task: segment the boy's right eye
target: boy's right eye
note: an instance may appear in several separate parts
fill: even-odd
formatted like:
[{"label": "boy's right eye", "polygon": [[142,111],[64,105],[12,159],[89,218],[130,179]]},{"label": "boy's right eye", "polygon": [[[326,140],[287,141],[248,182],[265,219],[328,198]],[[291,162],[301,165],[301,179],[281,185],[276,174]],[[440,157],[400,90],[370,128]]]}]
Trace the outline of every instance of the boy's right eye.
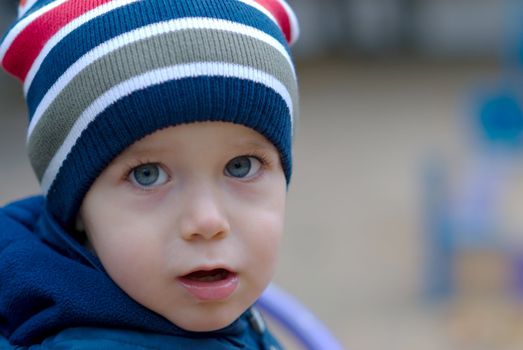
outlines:
[{"label": "boy's right eye", "polygon": [[238,178],[250,178],[258,173],[262,165],[259,159],[253,156],[240,156],[235,158],[228,162],[226,166],[224,171],[226,175],[231,177]]},{"label": "boy's right eye", "polygon": [[166,172],[162,169],[160,165],[151,163],[138,166],[131,170],[129,176],[129,180],[135,185],[139,187],[147,189],[150,188],[158,187],[164,184],[168,181],[168,176]]}]

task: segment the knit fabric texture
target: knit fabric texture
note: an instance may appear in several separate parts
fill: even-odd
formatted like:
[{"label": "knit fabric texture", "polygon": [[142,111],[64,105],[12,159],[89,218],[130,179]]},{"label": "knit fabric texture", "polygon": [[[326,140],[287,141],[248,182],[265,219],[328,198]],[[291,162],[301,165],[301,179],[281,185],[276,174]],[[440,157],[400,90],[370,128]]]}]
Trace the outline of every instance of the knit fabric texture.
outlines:
[{"label": "knit fabric texture", "polygon": [[298,27],[295,15],[285,0],[27,0],[20,3],[19,15],[0,43],[0,62],[4,69],[22,81],[29,114],[27,145],[30,161],[46,197],[49,210],[63,225],[72,225],[84,196],[98,176],[119,153],[143,137],[165,127],[200,121],[219,121],[237,123],[253,129],[265,136],[279,150],[285,175],[289,182],[292,170],[291,147],[294,121],[297,117],[298,103],[297,79],[289,46],[298,37]]}]

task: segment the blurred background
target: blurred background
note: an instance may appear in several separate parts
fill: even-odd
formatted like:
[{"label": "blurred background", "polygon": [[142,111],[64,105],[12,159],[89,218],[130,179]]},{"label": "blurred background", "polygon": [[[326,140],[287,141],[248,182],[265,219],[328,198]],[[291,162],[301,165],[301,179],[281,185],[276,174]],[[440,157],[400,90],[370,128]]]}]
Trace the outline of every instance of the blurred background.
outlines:
[{"label": "blurred background", "polygon": [[[286,234],[275,281],[309,307],[348,349],[369,350],[468,350],[523,349],[523,94],[523,3],[513,0],[289,0],[301,22],[301,39],[294,49],[301,84],[301,117],[296,131],[294,176],[289,191]],[[0,205],[39,190],[25,155],[24,142],[27,117],[19,83],[0,72]],[[15,14],[15,0],[1,0],[0,5],[0,28],[3,32]],[[296,346],[287,340],[290,350]]]}]

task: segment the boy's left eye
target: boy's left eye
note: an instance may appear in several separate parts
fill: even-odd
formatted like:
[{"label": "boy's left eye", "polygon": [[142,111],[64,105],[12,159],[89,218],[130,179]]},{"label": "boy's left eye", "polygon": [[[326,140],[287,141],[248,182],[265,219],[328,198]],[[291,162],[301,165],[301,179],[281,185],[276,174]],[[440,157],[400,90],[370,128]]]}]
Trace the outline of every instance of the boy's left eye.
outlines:
[{"label": "boy's left eye", "polygon": [[260,169],[262,164],[261,164],[260,160],[255,157],[251,156],[240,156],[233,159],[226,164],[224,171],[227,176],[238,178],[247,178],[251,177],[257,173]]},{"label": "boy's left eye", "polygon": [[166,172],[159,166],[161,165],[151,163],[138,166],[131,170],[129,176],[129,180],[135,185],[142,188],[152,188],[160,186],[164,184],[168,181],[168,177]]}]

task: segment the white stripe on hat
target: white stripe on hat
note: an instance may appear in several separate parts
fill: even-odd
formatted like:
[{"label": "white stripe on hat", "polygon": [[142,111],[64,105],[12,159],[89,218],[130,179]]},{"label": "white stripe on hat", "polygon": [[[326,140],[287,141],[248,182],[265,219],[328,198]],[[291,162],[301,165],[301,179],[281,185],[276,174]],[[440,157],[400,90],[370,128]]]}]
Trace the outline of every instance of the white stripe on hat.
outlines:
[{"label": "white stripe on hat", "polygon": [[113,87],[95,100],[78,118],[61,146],[52,159],[44,173],[41,183],[45,196],[55,180],[60,168],[82,133],[95,118],[106,109],[120,99],[136,91],[172,80],[176,80],[189,77],[210,76],[229,77],[249,80],[262,84],[278,93],[284,100],[290,112],[291,123],[294,124],[292,99],[288,90],[278,79],[267,73],[248,66],[218,62],[201,62],[167,67],[151,71],[132,78]]},{"label": "white stripe on hat", "polygon": [[263,6],[253,0],[237,0],[245,4],[255,8],[266,15],[268,17],[279,27],[279,23],[271,12]]},{"label": "white stripe on hat", "polygon": [[65,26],[49,39],[34,61],[27,75],[23,85],[24,93],[26,95],[35,76],[39,69],[41,64],[49,52],[63,39],[70,33],[84,24],[94,19],[111,11],[141,0],[116,0],[105,4],[104,4],[86,13],[72,21]]},{"label": "white stripe on hat", "polygon": [[30,24],[39,17],[68,1],[69,0],[56,0],[32,13],[28,16],[19,21],[8,33],[2,43],[0,47],[0,62],[2,62],[7,51],[18,35]]},{"label": "white stripe on hat", "polygon": [[106,55],[119,48],[142,39],[174,31],[190,29],[212,29],[223,30],[249,36],[262,41],[272,46],[280,52],[288,62],[295,77],[295,70],[290,57],[284,46],[277,40],[273,37],[258,29],[231,21],[211,18],[182,18],[148,25],[123,34],[101,44],[85,54],[65,71],[64,73],[47,92],[40,102],[33,115],[28,128],[27,140],[29,140],[34,129],[45,112],[51,104],[60,93],[78,74],[78,73],[98,59]]},{"label": "white stripe on hat", "polygon": [[282,0],[279,0],[280,4],[284,7],[289,17],[289,19],[291,27],[291,40],[289,44],[290,45],[292,45],[298,40],[300,33],[299,23],[296,15],[292,8],[288,5],[286,1]]},{"label": "white stripe on hat", "polygon": [[[283,0],[275,0],[284,8],[289,20],[291,28],[290,27],[291,33],[290,32],[291,38],[289,45],[293,45],[297,40],[299,36],[299,26],[297,18],[294,12],[290,6]],[[266,8],[262,5],[253,0],[238,0],[245,4],[255,8],[263,13],[273,21],[281,30],[280,25],[277,20],[271,12]]]},{"label": "white stripe on hat", "polygon": [[32,8],[32,6],[39,0],[29,0],[22,6],[23,5],[19,5],[18,10],[18,18],[21,18],[28,10]]}]

